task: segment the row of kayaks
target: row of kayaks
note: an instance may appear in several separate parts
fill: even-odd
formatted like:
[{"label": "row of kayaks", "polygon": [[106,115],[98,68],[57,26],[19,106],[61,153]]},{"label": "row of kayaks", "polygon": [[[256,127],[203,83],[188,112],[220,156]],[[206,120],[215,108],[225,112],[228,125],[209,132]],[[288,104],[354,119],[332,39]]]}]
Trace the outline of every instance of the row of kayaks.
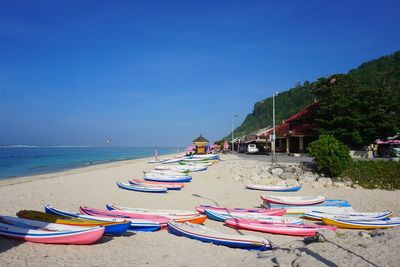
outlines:
[{"label": "row of kayaks", "polygon": [[174,160],[184,158],[187,160],[195,161],[196,160],[200,162],[185,162],[178,165],[166,165],[156,166],[154,170],[148,171],[144,171],[144,175],[143,179],[134,179],[130,180],[126,183],[118,181],[116,185],[120,188],[132,191],[150,193],[165,193],[169,190],[180,190],[184,187],[184,183],[188,183],[193,179],[189,172],[195,172],[207,170],[208,166],[212,165],[211,160],[217,161],[219,159],[218,155],[209,155],[203,156],[199,155],[190,157],[185,157],[181,156],[170,158],[169,163]]},{"label": "row of kayaks", "polygon": [[171,164],[178,164],[182,165],[199,164],[211,166],[208,164],[212,164],[218,161],[219,161],[219,155],[214,154],[198,155],[186,156],[185,154],[181,154],[169,158],[163,159],[156,159],[148,161],[148,163],[152,163]]},{"label": "row of kayaks", "polygon": [[388,228],[398,226],[400,226],[400,217],[390,218],[392,216],[392,212],[388,211],[382,212],[356,212],[346,200],[334,199],[327,199],[322,196],[269,196],[260,196],[263,201],[262,206],[271,209],[286,209],[286,214],[297,215],[301,215],[306,219],[323,221],[327,225],[332,225],[340,228],[353,229],[367,229]]},{"label": "row of kayaks", "polygon": [[0,235],[8,237],[32,242],[56,244],[93,244],[105,234],[110,235],[119,235],[123,234],[127,231],[140,231],[144,232],[155,231],[166,227],[168,222],[172,220],[178,223],[188,222],[194,224],[201,224],[205,221],[207,217],[195,211],[163,210],[154,210],[138,209],[119,207],[108,203],[105,210],[80,206],[79,213],[70,212],[58,209],[48,205],[45,206],[45,212],[30,210],[22,210],[17,213],[18,217],[4,216],[0,216]]},{"label": "row of kayaks", "polygon": [[[0,234],[6,236],[33,242],[71,244],[90,244],[96,242],[104,234],[112,234],[117,235],[129,230],[134,231],[155,231],[165,227],[174,234],[220,245],[242,248],[264,250],[271,248],[271,243],[266,239],[260,236],[229,234],[216,231],[201,225],[207,218],[223,222],[229,227],[267,233],[297,236],[315,236],[318,231],[325,230],[336,231],[336,227],[364,229],[366,224],[375,228],[386,228],[400,225],[400,218],[390,218],[392,212],[370,213],[331,213],[315,212],[304,214],[304,218],[323,221],[327,225],[307,224],[301,219],[293,217],[284,217],[286,209],[244,208],[228,208],[208,206],[197,206],[196,211],[184,210],[154,210],[124,207],[108,203],[105,210],[86,207],[80,207],[78,214],[57,209],[51,206],[45,206],[45,213],[36,211],[21,211],[17,213],[18,217],[0,216]],[[347,227],[350,221],[351,227]],[[362,226],[353,227],[358,224]],[[341,224],[337,224],[338,220]]]}]

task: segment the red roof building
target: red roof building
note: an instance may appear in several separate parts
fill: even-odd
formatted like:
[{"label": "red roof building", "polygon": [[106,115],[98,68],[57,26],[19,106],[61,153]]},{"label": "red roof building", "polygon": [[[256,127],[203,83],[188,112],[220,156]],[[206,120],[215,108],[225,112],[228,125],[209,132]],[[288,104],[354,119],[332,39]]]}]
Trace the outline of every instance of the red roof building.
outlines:
[{"label": "red roof building", "polygon": [[[299,153],[303,153],[310,142],[314,141],[317,137],[317,131],[316,133],[317,124],[315,120],[316,114],[319,107],[318,103],[314,102],[306,107],[304,109],[285,120],[280,124],[275,127],[276,141],[276,152]],[[273,129],[269,129],[259,137],[268,139],[273,133]]]}]

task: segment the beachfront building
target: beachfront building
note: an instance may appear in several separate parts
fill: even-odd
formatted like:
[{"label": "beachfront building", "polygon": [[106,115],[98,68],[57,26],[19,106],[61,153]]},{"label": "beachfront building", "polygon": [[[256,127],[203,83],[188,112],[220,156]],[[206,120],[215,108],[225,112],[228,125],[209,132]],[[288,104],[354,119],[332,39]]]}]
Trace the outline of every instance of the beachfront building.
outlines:
[{"label": "beachfront building", "polygon": [[240,139],[242,149],[238,152],[246,153],[247,151],[247,147],[251,144],[255,144],[258,149],[260,154],[264,154],[268,152],[267,150],[268,146],[267,145],[267,141],[262,135],[272,127],[265,127],[267,128],[260,129],[244,136]]},{"label": "beachfront building", "polygon": [[197,138],[193,140],[193,144],[194,144],[196,148],[195,151],[196,154],[205,154],[206,152],[206,146],[209,142],[209,140],[208,140],[202,136],[202,134],[200,134],[200,136]]},{"label": "beachfront building", "polygon": [[[276,148],[276,152],[295,153],[304,153],[309,144],[310,143],[318,138],[318,135],[316,131],[317,125],[315,119],[317,110],[319,106],[317,102],[315,102],[304,108],[304,109],[285,120],[280,124],[275,127],[276,140],[275,143]],[[270,137],[273,133],[273,129],[271,128],[264,132],[260,137],[261,138],[269,139]],[[269,140],[269,144],[271,141]]]}]

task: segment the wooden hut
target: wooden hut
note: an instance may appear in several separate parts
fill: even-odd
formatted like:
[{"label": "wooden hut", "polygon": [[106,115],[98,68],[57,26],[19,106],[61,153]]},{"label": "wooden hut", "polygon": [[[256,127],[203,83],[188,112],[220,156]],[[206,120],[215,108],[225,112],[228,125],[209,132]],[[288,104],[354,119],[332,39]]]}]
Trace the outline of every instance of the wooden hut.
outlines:
[{"label": "wooden hut", "polygon": [[196,149],[195,153],[198,154],[205,154],[206,152],[206,145],[210,142],[200,134],[201,135],[197,138],[193,140],[193,144],[195,145]]}]

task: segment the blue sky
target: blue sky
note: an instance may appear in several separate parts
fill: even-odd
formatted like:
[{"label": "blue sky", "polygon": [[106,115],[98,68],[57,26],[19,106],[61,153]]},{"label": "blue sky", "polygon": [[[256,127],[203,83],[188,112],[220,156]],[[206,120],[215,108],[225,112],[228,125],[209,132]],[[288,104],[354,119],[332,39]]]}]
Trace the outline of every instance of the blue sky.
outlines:
[{"label": "blue sky", "polygon": [[251,111],[255,102],[271,96],[273,92],[286,90],[296,83],[335,73],[344,73],[368,60],[392,53],[400,48],[399,14],[400,4],[395,1],[209,1],[45,1],[0,0],[0,144],[95,145],[102,145],[105,137],[112,137],[114,145],[153,146],[185,146],[201,133],[213,142],[229,133],[233,114],[240,114],[234,124],[238,126]]}]

